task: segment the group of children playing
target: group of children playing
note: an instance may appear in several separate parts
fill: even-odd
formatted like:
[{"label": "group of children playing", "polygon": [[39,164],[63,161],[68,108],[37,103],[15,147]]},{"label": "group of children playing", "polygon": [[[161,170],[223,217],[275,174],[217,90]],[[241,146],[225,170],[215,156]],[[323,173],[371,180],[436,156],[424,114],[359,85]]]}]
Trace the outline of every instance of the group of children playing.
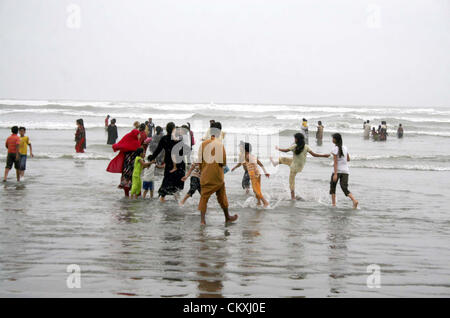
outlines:
[{"label": "group of children playing", "polygon": [[[3,182],[6,182],[9,172],[14,165],[16,172],[16,177],[18,182],[24,179],[24,175],[26,168],[27,155],[29,146],[30,150],[30,156],[33,157],[32,146],[29,137],[25,135],[26,133],[26,128],[24,127],[13,126],[11,129],[12,134],[6,139],[5,146],[8,150],[5,170]],[[19,132],[20,138],[18,135]]]}]

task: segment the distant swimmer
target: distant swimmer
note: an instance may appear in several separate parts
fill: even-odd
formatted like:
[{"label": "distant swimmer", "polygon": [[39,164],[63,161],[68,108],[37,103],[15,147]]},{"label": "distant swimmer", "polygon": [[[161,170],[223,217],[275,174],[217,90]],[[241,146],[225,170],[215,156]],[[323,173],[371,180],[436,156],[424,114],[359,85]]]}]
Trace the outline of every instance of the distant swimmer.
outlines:
[{"label": "distant swimmer", "polygon": [[316,135],[316,142],[318,146],[322,145],[323,137],[324,126],[323,126],[321,121],[318,121],[318,123]]},{"label": "distant swimmer", "polygon": [[332,141],[335,146],[334,147],[331,152],[333,156],[334,168],[330,183],[330,193],[332,197],[332,205],[336,207],[336,188],[338,180],[339,180],[341,188],[345,195],[350,198],[353,202],[353,208],[356,209],[358,205],[358,201],[354,197],[348,189],[349,170],[348,163],[350,161],[350,157],[347,148],[343,145],[342,136],[338,133],[332,134]]},{"label": "distant swimmer", "polygon": [[398,138],[403,138],[404,131],[402,125],[403,124],[399,124],[399,126],[397,130],[397,134]]}]

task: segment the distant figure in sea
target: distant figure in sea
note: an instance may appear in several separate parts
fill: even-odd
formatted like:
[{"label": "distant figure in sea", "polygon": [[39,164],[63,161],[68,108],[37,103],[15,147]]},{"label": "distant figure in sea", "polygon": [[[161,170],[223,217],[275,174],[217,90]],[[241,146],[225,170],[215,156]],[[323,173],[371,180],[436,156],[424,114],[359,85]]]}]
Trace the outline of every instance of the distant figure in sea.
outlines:
[{"label": "distant figure in sea", "polygon": [[188,192],[185,196],[180,203],[180,206],[184,205],[188,198],[192,197],[195,193],[197,190],[201,196],[201,190],[200,179],[201,175],[200,170],[200,164],[198,163],[193,163],[190,168],[186,174],[182,179],[184,183],[190,175],[190,188]]},{"label": "distant figure in sea", "polygon": [[403,138],[403,135],[404,131],[402,125],[403,124],[399,124],[399,126],[397,130],[397,137],[399,138]]},{"label": "distant figure in sea", "polygon": [[219,138],[215,137],[221,135],[221,126],[214,122],[211,129],[211,137],[207,140],[203,141],[198,151],[198,157],[197,162],[200,163],[200,176],[201,196],[198,208],[201,213],[201,224],[205,226],[206,222],[205,216],[207,209],[207,204],[211,195],[215,193],[218,201],[224,213],[226,223],[235,221],[238,217],[237,215],[230,216],[228,209],[229,204],[227,199],[224,178],[224,165],[226,165],[226,155],[225,148]]},{"label": "distant figure in sea", "polygon": [[[161,185],[158,191],[161,202],[165,202],[165,197],[168,195],[174,195],[176,199],[179,191],[183,190],[184,186],[182,179],[184,177],[186,166],[184,161],[182,160],[183,156],[183,149],[182,145],[177,145],[180,141],[172,139],[172,133],[176,128],[174,122],[169,122],[166,126],[166,134],[160,140],[157,147],[148,160],[152,161],[155,160],[162,151],[165,151],[164,162],[165,162],[164,169],[164,177]],[[170,172],[174,168],[173,155],[178,152],[179,163],[175,162],[176,168],[175,172]]]},{"label": "distant figure in sea", "polygon": [[269,203],[264,197],[261,191],[261,174],[259,170],[258,165],[262,168],[264,173],[267,178],[271,175],[265,170],[265,168],[257,157],[251,154],[251,144],[246,142],[244,146],[245,152],[244,160],[242,163],[238,163],[232,170],[233,171],[240,166],[243,165],[248,173],[252,186],[253,191],[257,200],[257,206],[261,205],[261,201],[265,207],[269,207]]},{"label": "distant figure in sea", "polygon": [[105,119],[105,129],[107,129],[109,125],[109,121],[110,115],[107,115]]},{"label": "distant figure in sea", "polygon": [[321,121],[318,121],[318,123],[316,135],[316,142],[318,146],[321,146],[323,141],[323,136],[324,126],[323,126]]},{"label": "distant figure in sea", "polygon": [[364,139],[368,139],[370,138],[371,128],[370,122],[371,121],[367,120],[364,125]]},{"label": "distant figure in sea", "polygon": [[306,162],[307,153],[309,153],[314,157],[321,157],[328,158],[331,154],[318,154],[312,151],[312,149],[305,143],[305,139],[304,135],[300,133],[296,133],[294,136],[294,143],[290,148],[282,149],[277,146],[274,148],[282,152],[293,152],[293,158],[284,157],[280,157],[278,161],[274,161],[272,157],[270,158],[273,166],[277,166],[279,164],[284,164],[290,167],[289,181],[289,185],[291,193],[291,199],[294,200],[298,199],[295,195],[295,179],[296,175],[302,171]]},{"label": "distant figure in sea", "polygon": [[18,182],[20,182],[20,154],[19,149],[21,141],[20,137],[17,135],[19,130],[17,126],[13,126],[11,129],[12,134],[6,139],[5,145],[7,149],[6,164],[3,182],[6,182],[9,172],[12,168],[13,164],[16,171],[16,177]]},{"label": "distant figure in sea", "polygon": [[86,149],[86,133],[84,125],[83,119],[80,119],[76,120],[77,127],[75,135],[75,143],[76,141],[75,149],[77,153],[84,153],[84,149]]},{"label": "distant figure in sea", "polygon": [[26,127],[21,127],[19,128],[20,140],[19,152],[20,156],[20,166],[19,164],[20,175],[21,179],[23,179],[26,168],[27,155],[28,147],[30,148],[30,156],[33,157],[32,146],[29,137],[25,135],[26,131]]},{"label": "distant figure in sea", "polygon": [[371,134],[373,139],[373,141],[379,141],[379,133],[375,130],[375,126],[374,128],[373,126]]},{"label": "distant figure in sea", "polygon": [[148,122],[146,124],[148,131],[148,137],[153,137],[153,136],[155,132],[155,124],[153,123],[152,118],[148,118]]},{"label": "distant figure in sea", "polygon": [[309,142],[309,135],[307,119],[303,118],[301,127],[301,131],[303,134],[304,135],[306,144],[310,143]]},{"label": "distant figure in sea", "polygon": [[387,139],[387,128],[386,121],[382,121],[381,123],[379,135],[379,140],[382,141],[386,141]]},{"label": "distant figure in sea", "polygon": [[338,133],[332,134],[332,141],[335,146],[334,147],[331,152],[333,156],[334,167],[330,183],[330,193],[332,197],[332,205],[336,207],[336,186],[339,179],[341,189],[345,195],[351,199],[353,203],[353,208],[356,209],[358,205],[358,201],[354,197],[348,189],[349,170],[348,163],[350,161],[350,157],[346,146],[343,146],[342,136]]},{"label": "distant figure in sea", "polygon": [[110,124],[107,128],[108,136],[107,143],[108,145],[112,145],[116,143],[118,136],[118,132],[116,124],[116,119],[112,119]]},{"label": "distant figure in sea", "polygon": [[132,180],[132,185],[130,193],[131,194],[131,198],[137,199],[137,197],[141,194],[142,182],[141,177],[142,169],[150,167],[151,163],[150,162],[146,163],[143,158],[144,150],[143,148],[139,148],[136,150],[136,154],[133,167]]}]

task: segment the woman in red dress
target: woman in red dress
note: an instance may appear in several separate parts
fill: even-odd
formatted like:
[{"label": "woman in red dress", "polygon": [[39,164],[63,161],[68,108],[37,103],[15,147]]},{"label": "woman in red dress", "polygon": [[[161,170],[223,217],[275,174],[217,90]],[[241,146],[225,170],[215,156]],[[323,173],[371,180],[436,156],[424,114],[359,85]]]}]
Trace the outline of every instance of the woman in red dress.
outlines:
[{"label": "woman in red dress", "polygon": [[84,149],[86,149],[86,134],[83,119],[78,119],[76,122],[77,125],[77,129],[75,135],[75,143],[76,141],[75,149],[77,153],[84,153]]}]

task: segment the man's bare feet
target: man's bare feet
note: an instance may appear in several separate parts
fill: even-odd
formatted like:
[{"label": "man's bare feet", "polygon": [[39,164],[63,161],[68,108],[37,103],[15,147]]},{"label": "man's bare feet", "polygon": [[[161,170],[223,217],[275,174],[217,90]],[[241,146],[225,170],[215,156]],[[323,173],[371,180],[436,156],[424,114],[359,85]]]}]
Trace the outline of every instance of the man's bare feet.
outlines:
[{"label": "man's bare feet", "polygon": [[264,204],[264,208],[266,208],[270,206],[269,202],[268,202]]},{"label": "man's bare feet", "polygon": [[353,209],[357,209],[357,207],[359,203],[356,199],[353,203]]},{"label": "man's bare feet", "polygon": [[167,202],[166,201],[164,197],[160,197],[160,202],[165,203],[163,202]]},{"label": "man's bare feet", "polygon": [[239,215],[234,214],[236,215],[230,216],[226,219],[226,222],[233,222],[237,220],[238,216]]}]

